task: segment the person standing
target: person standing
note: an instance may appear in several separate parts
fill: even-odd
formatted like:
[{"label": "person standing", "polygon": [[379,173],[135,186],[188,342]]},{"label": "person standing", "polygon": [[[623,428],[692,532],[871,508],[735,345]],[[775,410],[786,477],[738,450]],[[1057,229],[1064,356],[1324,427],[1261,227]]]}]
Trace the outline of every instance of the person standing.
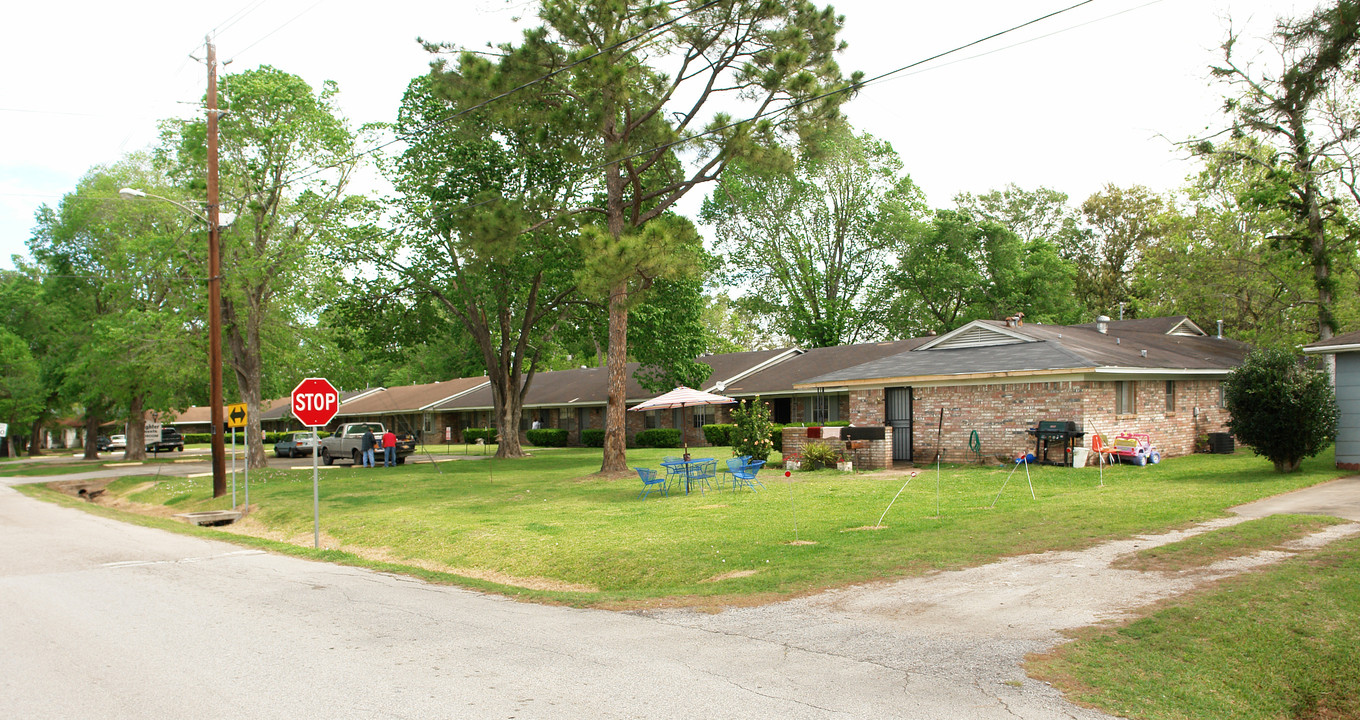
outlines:
[{"label": "person standing", "polygon": [[396,436],[391,430],[387,430],[382,437],[382,444],[384,452],[384,467],[395,467],[396,463],[396,450],[397,440]]},{"label": "person standing", "polygon": [[361,440],[361,447],[363,467],[370,468],[375,467],[375,451],[376,439],[371,428],[366,428]]}]

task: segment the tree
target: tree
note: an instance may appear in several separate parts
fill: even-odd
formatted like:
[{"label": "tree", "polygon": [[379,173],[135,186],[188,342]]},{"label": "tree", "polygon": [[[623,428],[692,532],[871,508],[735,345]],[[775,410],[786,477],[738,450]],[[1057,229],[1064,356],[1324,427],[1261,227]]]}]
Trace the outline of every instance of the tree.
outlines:
[{"label": "tree", "polygon": [[202,364],[184,362],[185,357],[203,357],[202,255],[193,252],[203,237],[201,224],[169,203],[120,200],[119,188],[136,186],[157,194],[174,193],[162,169],[147,156],[135,154],[113,165],[93,168],[55,209],[42,208],[29,249],[46,274],[43,293],[61,314],[82,320],[64,331],[58,351],[63,357],[61,394],[86,408],[88,435],[90,415],[100,420],[103,412],[117,413],[127,424],[128,443],[125,455],[133,460],[144,457],[143,431],[146,411],[179,410],[192,402]]},{"label": "tree", "polygon": [[1360,139],[1360,117],[1353,100],[1360,77],[1355,68],[1360,52],[1360,1],[1336,0],[1299,19],[1278,19],[1271,39],[1280,67],[1262,72],[1240,62],[1236,48],[1240,37],[1232,32],[1222,46],[1224,64],[1212,68],[1213,75],[1225,82],[1231,94],[1225,101],[1225,111],[1233,122],[1227,133],[1235,140],[1249,136],[1269,153],[1244,152],[1235,142],[1217,144],[1207,139],[1189,142],[1195,153],[1261,168],[1244,198],[1262,207],[1276,207],[1284,211],[1290,222],[1274,239],[1303,256],[1311,268],[1316,299],[1317,338],[1330,339],[1338,329],[1333,307],[1337,285],[1332,266],[1340,258],[1353,255],[1358,230],[1348,214],[1360,200],[1360,169],[1356,144]]},{"label": "tree", "polygon": [[751,306],[758,303],[763,314],[774,317],[776,326],[801,346],[822,347],[854,343],[881,335],[888,298],[892,236],[882,218],[888,213],[918,215],[924,210],[924,199],[890,144],[842,126],[801,149],[794,173],[736,164],[727,169],[702,208],[702,219],[715,225],[715,251],[723,257],[727,282],[747,286]]},{"label": "tree", "polygon": [[1027,244],[1040,240],[1046,240],[1058,247],[1065,247],[1078,241],[1081,235],[1079,215],[1068,204],[1068,194],[1042,186],[1030,191],[1009,183],[1005,188],[977,196],[967,193],[961,193],[955,197],[955,205],[959,211],[979,220],[997,223],[1014,233]]},{"label": "tree", "polygon": [[1089,231],[1064,248],[1064,254],[1077,268],[1075,293],[1087,309],[1115,317],[1123,305],[1131,303],[1133,272],[1144,251],[1165,233],[1164,201],[1145,187],[1139,186],[1123,189],[1111,184],[1082,203],[1081,212]]},{"label": "tree", "polygon": [[1246,358],[1242,366],[1232,371],[1224,382],[1224,391],[1227,408],[1230,414],[1229,429],[1240,441],[1252,447],[1254,453],[1272,461],[1278,473],[1297,472],[1303,458],[1316,456],[1335,439],[1339,412],[1327,373],[1306,369],[1291,352],[1281,349],[1255,351]]},{"label": "tree", "polygon": [[[777,146],[780,138],[805,134],[833,115],[846,94],[832,92],[846,87],[832,56],[844,46],[835,39],[844,19],[809,2],[774,3],[763,0],[738,0],[666,2],[640,0],[582,3],[565,0],[542,0],[539,14],[544,26],[527,31],[522,45],[502,45],[497,63],[471,51],[459,54],[456,71],[438,63],[435,70],[449,96],[479,102],[531,82],[539,106],[490,104],[543,127],[569,128],[584,140],[578,156],[594,170],[594,193],[588,202],[562,208],[561,215],[585,215],[595,222],[581,229],[590,277],[582,284],[607,298],[609,317],[606,434],[601,473],[626,473],[625,417],[628,317],[636,293],[647,291],[657,277],[678,277],[694,267],[682,256],[689,244],[663,216],[686,192],[717,177],[734,158],[758,159]],[[746,104],[760,120],[735,124],[727,113],[714,110],[730,98]],[[676,154],[684,151],[692,162],[687,165]]]},{"label": "tree", "polygon": [[1059,257],[1057,249],[1045,239],[1024,243],[1016,234],[992,221],[980,221],[960,211],[941,210],[927,223],[908,218],[893,225],[901,247],[893,278],[895,290],[891,316],[893,334],[900,337],[916,336],[931,331],[945,333],[975,319],[998,319],[1023,312],[1026,318],[1034,322],[1068,323],[1079,319],[1082,308],[1073,300],[1073,268]]},{"label": "tree", "polygon": [[577,200],[582,174],[563,154],[577,142],[537,123],[509,115],[465,112],[450,120],[457,109],[435,94],[431,77],[420,77],[409,83],[394,131],[407,142],[405,151],[391,163],[389,175],[400,195],[393,200],[401,228],[374,258],[371,240],[350,252],[355,259],[372,258],[399,283],[385,302],[395,302],[400,290],[408,302],[423,307],[428,298],[471,339],[491,384],[495,422],[501,430],[496,457],[524,456],[519,432],[523,401],[539,364],[567,310],[577,303],[577,275],[583,263],[570,220],[556,220],[556,209]]},{"label": "tree", "polygon": [[742,400],[738,408],[732,410],[732,418],[734,426],[731,437],[733,452],[739,456],[748,456],[755,460],[766,461],[773,450],[771,435],[774,428],[768,403],[764,402],[757,396],[753,401]]},{"label": "tree", "polygon": [[[264,393],[285,393],[296,381],[282,372],[265,373],[266,359],[279,349],[296,349],[302,317],[313,313],[326,296],[330,269],[320,262],[315,245],[337,241],[352,218],[372,209],[362,199],[345,195],[356,165],[355,137],[331,104],[339,89],[330,81],[317,93],[301,78],[267,66],[223,77],[220,86],[220,191],[225,208],[239,211],[234,223],[221,232],[222,301],[225,365],[235,374],[240,400],[248,405],[247,456],[250,468],[267,466],[260,425]],[[175,177],[188,188],[200,187],[206,172],[206,124],[198,120],[164,124],[160,154],[174,162]]]},{"label": "tree", "polygon": [[37,362],[33,359],[26,342],[12,331],[0,326],[0,420],[8,424],[11,429],[5,441],[17,450],[14,444],[16,437],[21,435],[22,429],[38,417],[45,405],[45,398]]}]

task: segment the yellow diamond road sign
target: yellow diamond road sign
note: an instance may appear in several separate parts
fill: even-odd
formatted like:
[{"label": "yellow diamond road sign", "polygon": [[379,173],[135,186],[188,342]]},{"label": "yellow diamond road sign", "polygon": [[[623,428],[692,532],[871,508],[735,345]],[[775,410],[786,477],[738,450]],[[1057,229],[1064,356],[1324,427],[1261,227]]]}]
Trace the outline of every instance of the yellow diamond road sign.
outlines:
[{"label": "yellow diamond road sign", "polygon": [[226,409],[226,424],[227,428],[242,428],[246,426],[247,420],[247,405],[243,403],[228,405]]}]

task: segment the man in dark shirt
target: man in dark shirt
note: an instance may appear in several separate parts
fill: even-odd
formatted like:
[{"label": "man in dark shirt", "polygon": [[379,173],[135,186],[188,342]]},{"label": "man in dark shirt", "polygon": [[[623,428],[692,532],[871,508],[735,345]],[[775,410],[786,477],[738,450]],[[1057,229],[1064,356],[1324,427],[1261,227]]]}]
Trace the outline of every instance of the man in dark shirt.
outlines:
[{"label": "man in dark shirt", "polygon": [[363,467],[375,467],[375,456],[374,449],[376,444],[376,440],[371,428],[366,428],[361,440],[361,449],[363,460]]}]

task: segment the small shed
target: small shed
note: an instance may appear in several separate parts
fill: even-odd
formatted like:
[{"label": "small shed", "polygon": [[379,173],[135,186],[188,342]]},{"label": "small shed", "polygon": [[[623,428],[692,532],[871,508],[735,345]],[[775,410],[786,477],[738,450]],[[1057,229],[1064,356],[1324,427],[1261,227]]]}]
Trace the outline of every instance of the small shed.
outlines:
[{"label": "small shed", "polygon": [[1360,471],[1360,331],[1355,331],[1305,345],[1302,350],[1306,354],[1335,354],[1335,391],[1340,413],[1335,451],[1336,467],[1343,469]]}]

